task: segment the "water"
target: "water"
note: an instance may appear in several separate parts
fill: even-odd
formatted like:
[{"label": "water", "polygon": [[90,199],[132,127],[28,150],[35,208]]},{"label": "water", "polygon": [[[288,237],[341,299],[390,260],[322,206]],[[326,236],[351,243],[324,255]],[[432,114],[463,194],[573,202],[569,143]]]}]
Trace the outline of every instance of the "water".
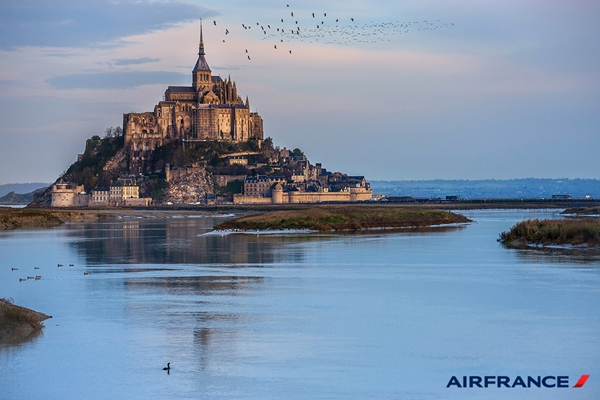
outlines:
[{"label": "water", "polygon": [[[600,311],[600,264],[597,258],[504,249],[496,241],[498,234],[524,218],[558,217],[555,211],[465,211],[476,223],[460,228],[381,234],[337,235],[327,234],[202,236],[223,218],[191,218],[170,213],[168,218],[125,218],[110,222],[69,224],[53,229],[0,232],[0,296],[12,297],[16,303],[51,315],[42,336],[19,346],[0,347],[0,399],[481,399],[600,399]],[[539,376],[567,375],[571,387],[582,373],[592,375],[581,389],[515,388],[445,388],[452,376],[475,375]],[[19,282],[19,276],[42,275],[42,280]],[[171,361],[170,375],[161,369]]]}]

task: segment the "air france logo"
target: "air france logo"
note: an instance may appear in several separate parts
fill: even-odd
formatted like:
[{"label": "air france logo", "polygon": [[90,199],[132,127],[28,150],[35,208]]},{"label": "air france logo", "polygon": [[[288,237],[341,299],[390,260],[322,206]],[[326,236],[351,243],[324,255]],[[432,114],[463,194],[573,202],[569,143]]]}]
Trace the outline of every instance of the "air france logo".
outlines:
[{"label": "air france logo", "polygon": [[[506,376],[461,376],[462,380],[453,375],[446,386],[446,388],[535,388],[570,388],[569,376],[529,376],[525,377],[517,376],[513,378]],[[572,388],[579,388],[583,387],[590,375],[583,374]]]}]

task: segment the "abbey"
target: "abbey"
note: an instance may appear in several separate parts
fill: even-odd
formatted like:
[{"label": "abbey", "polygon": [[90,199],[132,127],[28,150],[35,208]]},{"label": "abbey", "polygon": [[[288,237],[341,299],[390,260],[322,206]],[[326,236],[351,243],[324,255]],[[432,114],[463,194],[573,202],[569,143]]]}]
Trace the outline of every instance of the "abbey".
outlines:
[{"label": "abbey", "polygon": [[229,78],[225,81],[218,76],[212,76],[212,72],[206,60],[202,32],[202,25],[200,25],[200,37],[198,59],[192,73],[192,86],[169,86],[165,92],[164,99],[155,106],[153,112],[123,114],[123,127],[126,152],[129,158],[129,168],[131,173],[139,173],[143,171],[147,161],[156,147],[175,141],[221,141],[244,142],[250,140],[263,141],[263,120],[256,112],[250,112],[248,97],[244,103],[237,91],[236,83]]}]

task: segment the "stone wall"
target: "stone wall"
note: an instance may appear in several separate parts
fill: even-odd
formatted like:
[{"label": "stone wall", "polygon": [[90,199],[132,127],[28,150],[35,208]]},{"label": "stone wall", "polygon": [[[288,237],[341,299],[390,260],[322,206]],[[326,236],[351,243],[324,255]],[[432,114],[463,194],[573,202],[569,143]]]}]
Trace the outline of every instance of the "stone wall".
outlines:
[{"label": "stone wall", "polygon": [[234,195],[234,204],[279,204],[302,203],[340,202],[346,202],[369,201],[372,196],[372,190],[363,188],[351,188],[347,191],[333,192],[302,192],[298,191],[288,192],[284,192],[273,190],[271,197],[260,196]]},{"label": "stone wall", "polygon": [[55,184],[52,188],[51,194],[52,198],[51,203],[51,207],[85,207],[89,205],[90,196],[84,193],[84,187],[70,184]]},{"label": "stone wall", "polygon": [[214,182],[218,185],[222,187],[226,186],[229,182],[238,181],[244,181],[246,177],[245,175],[212,175],[212,178]]}]

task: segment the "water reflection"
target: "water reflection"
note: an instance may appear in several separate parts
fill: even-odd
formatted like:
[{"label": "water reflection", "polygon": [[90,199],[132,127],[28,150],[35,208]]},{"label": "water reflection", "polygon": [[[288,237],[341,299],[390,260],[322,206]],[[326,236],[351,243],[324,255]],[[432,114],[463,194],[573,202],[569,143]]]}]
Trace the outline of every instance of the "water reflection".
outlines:
[{"label": "water reflection", "polygon": [[274,250],[290,242],[307,239],[301,237],[269,236],[262,237],[258,240],[255,236],[220,237],[222,236],[198,235],[212,230],[215,221],[209,217],[201,219],[168,219],[121,221],[102,223],[81,224],[75,229],[64,232],[75,239],[71,243],[84,258],[87,264],[231,264],[257,264],[274,262]]},{"label": "water reflection", "polygon": [[127,290],[141,290],[147,292],[160,292],[161,294],[190,296],[191,295],[204,295],[215,294],[222,295],[224,291],[232,294],[236,294],[240,291],[249,289],[254,285],[261,283],[265,279],[261,277],[241,276],[188,276],[186,277],[174,277],[144,278],[140,279],[134,278],[126,279],[124,283]]},{"label": "water reflection", "polygon": [[589,265],[598,266],[600,259],[600,250],[594,249],[549,248],[544,248],[510,249],[505,249],[508,251],[514,251],[520,261],[535,264],[546,264],[553,263],[566,264]]},{"label": "water reflection", "polygon": [[0,335],[0,352],[9,350],[10,349],[14,349],[26,344],[31,344],[38,340],[43,334],[43,329],[35,330],[27,335],[18,334],[18,333],[9,332],[5,335]]},{"label": "water reflection", "polygon": [[[70,226],[64,230],[64,234],[74,239],[71,243],[84,258],[87,264],[228,264],[234,265],[267,264],[278,262],[302,262],[306,256],[305,251],[293,252],[293,245],[313,241],[338,241],[349,235],[357,236],[389,234],[378,231],[338,234],[285,234],[275,235],[237,234],[224,236],[203,234],[211,231],[216,224],[222,222],[222,218],[165,218],[155,219],[120,220],[102,223],[84,223]],[[395,230],[408,234],[421,234],[425,232],[445,232],[464,228],[464,226],[445,226],[436,228]],[[289,249],[285,254],[280,251],[283,247]]]}]

